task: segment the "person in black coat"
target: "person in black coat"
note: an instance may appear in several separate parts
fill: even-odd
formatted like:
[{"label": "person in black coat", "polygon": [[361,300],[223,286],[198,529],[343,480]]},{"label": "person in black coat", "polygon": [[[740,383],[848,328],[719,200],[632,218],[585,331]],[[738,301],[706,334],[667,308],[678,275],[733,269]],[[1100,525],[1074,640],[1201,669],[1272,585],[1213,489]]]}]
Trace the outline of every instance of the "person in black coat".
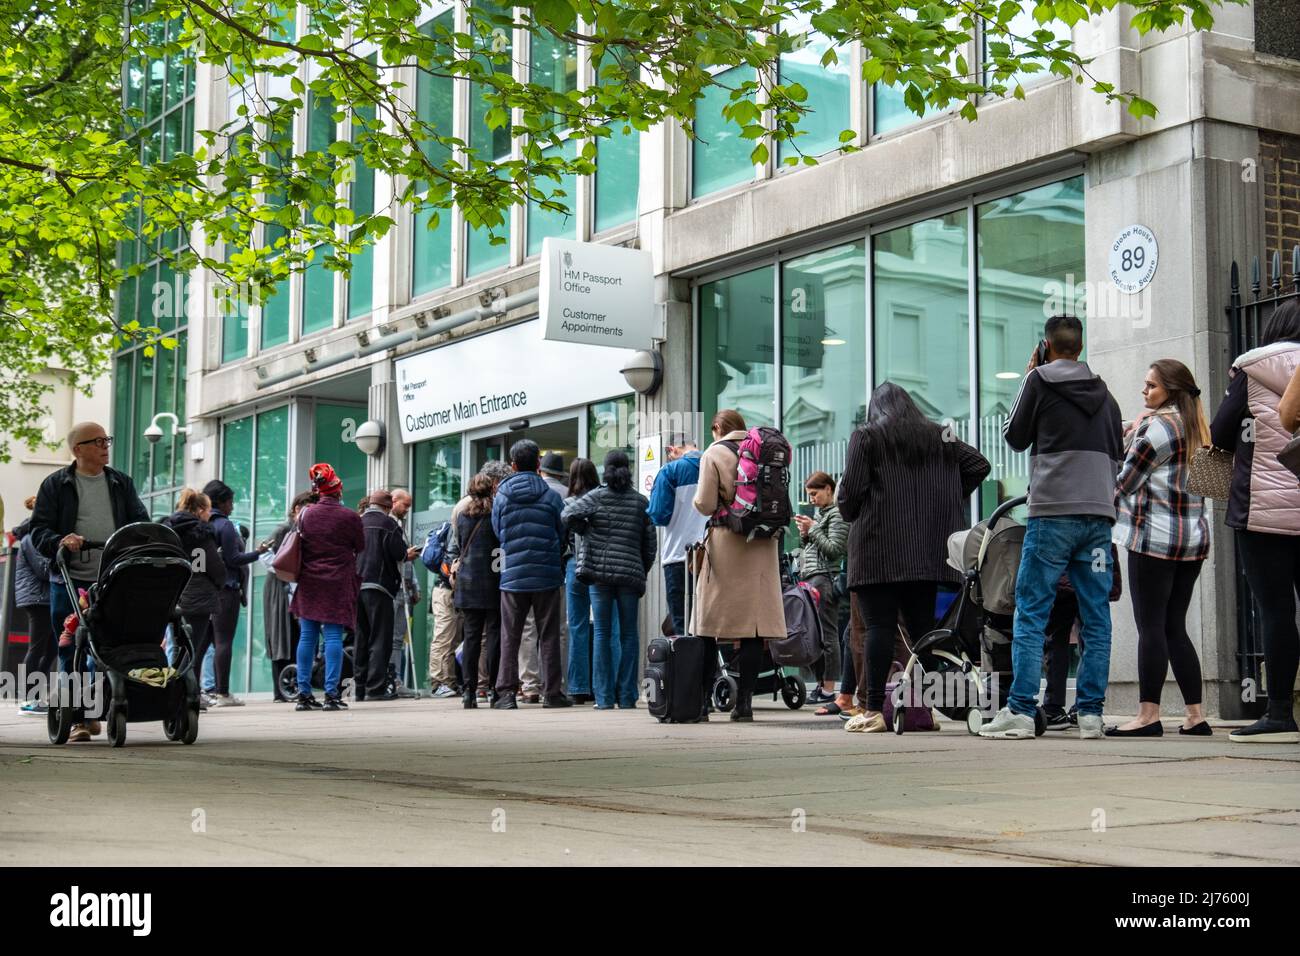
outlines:
[{"label": "person in black coat", "polygon": [[[191,560],[193,573],[180,598],[179,605],[183,621],[189,628],[195,651],[194,664],[197,678],[207,649],[213,642],[212,617],[218,610],[220,593],[226,579],[226,569],[211,523],[211,502],[207,495],[186,487],[181,492],[176,511],[159,522],[174,530]],[[174,641],[172,662],[175,667],[179,659],[178,642]]]},{"label": "person in black coat", "polygon": [[[648,514],[648,500],[633,488],[628,455],[615,449],[606,455],[602,486],[566,504],[562,517],[566,527],[584,539],[577,550],[575,577],[589,585],[594,624],[593,680],[597,709],[634,708],[638,694],[637,671],[639,645],[638,607],[657,553],[657,536]],[[618,647],[616,652],[613,634],[614,613],[618,615]]]},{"label": "person in black coat", "polygon": [[886,381],[872,395],[866,424],[852,434],[836,499],[842,517],[850,523],[848,549],[848,584],[860,602],[866,628],[863,674],[858,681],[866,686],[864,713],[850,722],[847,729],[874,732],[884,731],[883,704],[900,611],[914,642],[934,627],[938,583],[957,583],[960,577],[946,564],[947,537],[969,525],[968,498],[990,472],[991,465],[978,451],[924,416],[908,393],[898,385]]},{"label": "person in black coat", "polygon": [[500,659],[501,603],[499,553],[500,543],[492,527],[491,514],[497,482],[487,474],[479,473],[469,483],[469,501],[456,518],[456,534],[460,547],[452,583],[454,607],[461,613],[463,632],[463,706],[467,709],[477,708],[476,689],[478,685],[480,656],[485,644],[488,685],[492,690],[491,704],[496,702],[496,675]]},{"label": "person in black coat", "polygon": [[405,560],[408,547],[402,527],[391,515],[392,497],[387,490],[378,490],[371,493],[363,502],[362,524],[365,537],[365,549],[359,557],[358,565],[361,581],[357,609],[357,623],[354,647],[355,700],[397,700],[395,689],[386,686],[388,678],[388,662],[392,652],[394,624],[394,601],[401,587],[400,563]]}]

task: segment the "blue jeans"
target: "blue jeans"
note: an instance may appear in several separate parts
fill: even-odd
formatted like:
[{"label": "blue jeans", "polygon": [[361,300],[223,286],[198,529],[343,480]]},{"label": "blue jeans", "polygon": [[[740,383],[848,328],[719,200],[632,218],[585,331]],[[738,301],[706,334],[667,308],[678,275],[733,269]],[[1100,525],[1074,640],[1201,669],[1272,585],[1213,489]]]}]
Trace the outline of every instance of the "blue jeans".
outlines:
[{"label": "blue jeans", "polygon": [[591,603],[588,585],[578,581],[575,574],[576,560],[567,561],[565,583],[569,639],[568,652],[567,683],[568,693],[572,695],[581,694],[592,695],[591,657],[592,653],[592,630],[590,617]]},{"label": "blue jeans", "polygon": [[637,617],[640,595],[628,588],[594,584],[589,587],[594,620],[594,655],[593,678],[597,707],[610,707],[616,702],[623,707],[630,707],[637,701],[637,664],[639,638]]},{"label": "blue jeans", "polygon": [[674,635],[681,636],[686,635],[685,608],[686,578],[685,561],[662,564],[667,600],[674,628]]},{"label": "blue jeans", "polygon": [[1076,703],[1079,714],[1101,715],[1108,683],[1111,639],[1111,621],[1108,601],[1113,572],[1110,543],[1112,522],[1098,516],[1029,518],[1017,578],[1012,654],[1013,678],[1007,705],[1013,713],[1032,716],[1035,712],[1042,671],[1045,634],[1061,574],[1065,571],[1076,593],[1082,626],[1080,635],[1081,655],[1076,677]]},{"label": "blue jeans", "polygon": [[317,622],[303,618],[300,622],[300,637],[297,647],[296,659],[299,695],[310,696],[312,692],[311,676],[318,639],[324,631],[325,678],[327,696],[338,696],[342,669],[344,628],[341,624]]}]

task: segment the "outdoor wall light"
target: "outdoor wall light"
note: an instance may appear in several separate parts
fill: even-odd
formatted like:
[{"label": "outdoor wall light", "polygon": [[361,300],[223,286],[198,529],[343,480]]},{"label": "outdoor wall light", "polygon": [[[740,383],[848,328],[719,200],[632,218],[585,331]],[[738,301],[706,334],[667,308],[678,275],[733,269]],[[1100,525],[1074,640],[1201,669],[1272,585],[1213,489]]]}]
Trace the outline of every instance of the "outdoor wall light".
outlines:
[{"label": "outdoor wall light", "polygon": [[656,350],[639,350],[628,359],[620,370],[630,387],[637,393],[648,396],[654,394],[661,385],[663,377],[663,362],[661,354]]},{"label": "outdoor wall light", "polygon": [[833,329],[829,327],[825,327],[824,332],[825,337],[821,340],[820,344],[824,346],[839,346],[847,344],[847,341],[843,338]]},{"label": "outdoor wall light", "polygon": [[166,418],[171,420],[172,426],[172,437],[179,435],[187,435],[191,432],[189,427],[180,427],[178,416],[168,411],[155,414],[149,426],[144,430],[143,435],[151,444],[157,444],[165,435],[158,423],[160,419]]},{"label": "outdoor wall light", "polygon": [[357,447],[368,456],[372,457],[381,453],[385,444],[385,428],[382,422],[374,420],[368,420],[357,427],[354,436],[354,440]]}]

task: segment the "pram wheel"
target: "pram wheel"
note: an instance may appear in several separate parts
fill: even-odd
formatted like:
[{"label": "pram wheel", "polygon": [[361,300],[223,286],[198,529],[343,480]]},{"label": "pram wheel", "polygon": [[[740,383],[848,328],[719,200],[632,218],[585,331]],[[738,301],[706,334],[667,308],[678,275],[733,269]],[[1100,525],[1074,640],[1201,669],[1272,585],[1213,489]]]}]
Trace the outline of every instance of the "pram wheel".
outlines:
[{"label": "pram wheel", "polygon": [[720,712],[729,712],[734,706],[738,691],[738,685],[735,679],[725,673],[714,683],[713,694],[714,707]]},{"label": "pram wheel", "polygon": [[63,745],[67,743],[74,717],[73,708],[61,707],[50,705],[47,714],[47,732],[51,745]]},{"label": "pram wheel", "polygon": [[900,736],[904,734],[907,707],[899,705],[894,708],[893,715],[893,729],[895,734]]},{"label": "pram wheel", "polygon": [[806,701],[807,693],[805,685],[799,677],[791,676],[785,676],[781,688],[781,696],[787,707],[793,710],[800,709]]},{"label": "pram wheel", "polygon": [[175,718],[164,721],[164,731],[169,740],[178,741],[186,745],[193,744],[197,738],[198,730],[198,710],[190,708],[188,704],[182,706]]},{"label": "pram wheel", "polygon": [[299,692],[297,682],[297,667],[295,663],[289,663],[282,668],[279,678],[279,690],[281,695],[291,700],[297,699]]},{"label": "pram wheel", "polygon": [[983,712],[978,709],[973,708],[966,715],[966,721],[968,732],[972,735],[978,735],[984,724]]},{"label": "pram wheel", "polygon": [[111,707],[107,719],[107,734],[112,747],[119,748],[123,746],[126,740],[127,724],[125,711],[119,707]]}]

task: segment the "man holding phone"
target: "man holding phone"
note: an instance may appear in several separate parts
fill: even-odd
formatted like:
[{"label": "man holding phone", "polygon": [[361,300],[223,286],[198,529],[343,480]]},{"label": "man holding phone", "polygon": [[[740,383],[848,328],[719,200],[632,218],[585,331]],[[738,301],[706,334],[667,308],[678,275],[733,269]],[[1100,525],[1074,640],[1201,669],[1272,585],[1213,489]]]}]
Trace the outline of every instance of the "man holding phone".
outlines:
[{"label": "man holding phone", "polygon": [[1077,677],[1076,701],[1081,739],[1103,738],[1102,713],[1108,681],[1111,633],[1108,599],[1112,581],[1111,530],[1116,518],[1116,480],[1123,458],[1120,409],[1101,378],[1079,359],[1083,349],[1083,325],[1077,317],[1060,314],[1047,320],[1044,337],[1032,355],[1022,385],[1003,427],[1004,440],[1016,451],[1030,450],[1029,515],[1016,585],[1016,610],[1013,628],[1013,680],[1006,706],[979,734],[998,739],[1033,739],[1046,627],[1062,572],[1067,574],[1078,598],[1082,651]]}]

